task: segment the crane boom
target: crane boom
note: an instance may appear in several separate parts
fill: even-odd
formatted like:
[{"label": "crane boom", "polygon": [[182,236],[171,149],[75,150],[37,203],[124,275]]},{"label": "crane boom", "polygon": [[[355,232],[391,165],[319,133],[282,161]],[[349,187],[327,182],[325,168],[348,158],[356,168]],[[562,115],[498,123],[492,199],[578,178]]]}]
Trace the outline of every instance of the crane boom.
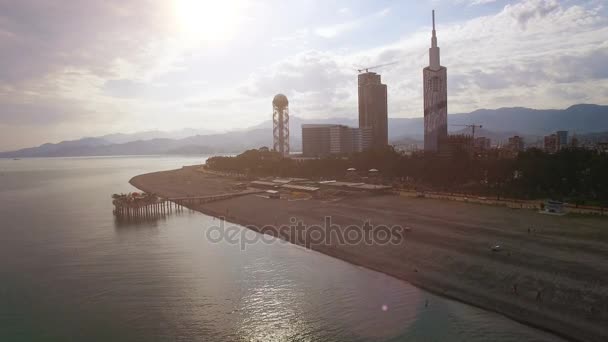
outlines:
[{"label": "crane boom", "polygon": [[471,128],[472,130],[472,135],[473,141],[475,138],[475,132],[478,127],[480,129],[484,127],[482,125],[474,124],[467,124],[465,125],[453,125],[451,126],[464,127]]},{"label": "crane boom", "polygon": [[361,69],[357,69],[358,72],[361,73],[366,72],[366,74],[370,70],[379,68],[396,64],[400,63],[395,61],[395,62],[388,63],[374,66],[368,67],[362,67]]}]

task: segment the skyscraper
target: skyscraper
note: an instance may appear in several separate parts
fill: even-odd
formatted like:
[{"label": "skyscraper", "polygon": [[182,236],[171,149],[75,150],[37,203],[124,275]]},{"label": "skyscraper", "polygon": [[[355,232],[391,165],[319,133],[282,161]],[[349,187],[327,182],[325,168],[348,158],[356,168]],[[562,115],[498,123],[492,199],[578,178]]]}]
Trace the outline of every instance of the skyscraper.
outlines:
[{"label": "skyscraper", "polygon": [[435,11],[433,10],[432,15],[433,19],[432,42],[429,52],[430,64],[423,70],[424,92],[424,143],[425,151],[438,152],[441,141],[447,139],[447,69],[440,64],[440,50],[437,44],[437,40],[435,26]]},{"label": "skyscraper", "polygon": [[372,133],[371,146],[373,148],[383,147],[388,145],[388,125],[387,86],[381,83],[381,76],[373,72],[366,72],[358,75],[359,122],[359,128],[370,128]]}]

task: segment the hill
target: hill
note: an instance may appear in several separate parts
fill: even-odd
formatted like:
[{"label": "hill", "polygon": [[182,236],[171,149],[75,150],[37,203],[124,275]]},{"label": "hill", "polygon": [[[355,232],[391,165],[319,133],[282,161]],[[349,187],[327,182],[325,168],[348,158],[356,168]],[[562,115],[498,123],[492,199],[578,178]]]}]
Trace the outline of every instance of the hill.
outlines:
[{"label": "hill", "polygon": [[[44,157],[93,156],[107,155],[184,154],[237,153],[246,149],[272,145],[272,121],[268,120],[248,129],[223,133],[189,135],[200,131],[186,129],[181,131],[169,132],[154,131],[131,134],[114,134],[38,146],[14,151],[0,153],[0,158]],[[506,141],[508,137],[517,134],[525,137],[528,142],[534,142],[544,135],[560,130],[567,130],[577,134],[582,141],[600,141],[608,135],[608,106],[582,104],[572,106],[563,110],[539,110],[517,107],[491,110],[482,109],[469,113],[448,115],[449,130],[453,132],[468,132],[460,126],[473,123],[484,125],[477,135],[489,137],[494,141]],[[389,140],[395,143],[420,143],[423,139],[423,118],[389,118]],[[301,151],[301,125],[308,123],[329,123],[357,126],[357,120],[353,118],[303,119],[291,116],[290,125],[292,151]]]}]

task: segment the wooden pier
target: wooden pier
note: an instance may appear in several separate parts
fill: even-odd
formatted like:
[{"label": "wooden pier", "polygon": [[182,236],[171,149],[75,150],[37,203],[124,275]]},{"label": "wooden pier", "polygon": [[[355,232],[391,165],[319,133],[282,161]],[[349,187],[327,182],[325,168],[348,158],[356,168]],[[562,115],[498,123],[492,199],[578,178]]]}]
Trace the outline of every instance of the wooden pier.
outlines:
[{"label": "wooden pier", "polygon": [[184,210],[184,207],[154,194],[144,193],[132,193],[128,194],[113,194],[114,215],[121,218],[135,219],[148,218],[158,218],[163,217],[173,212],[180,212]]},{"label": "wooden pier", "polygon": [[168,200],[182,206],[187,206],[199,204],[203,204],[216,201],[228,199],[240,196],[263,193],[266,191],[262,190],[248,190],[239,192],[231,193],[220,194],[204,196],[184,197],[169,198]]},{"label": "wooden pier", "polygon": [[179,213],[191,208],[192,206],[231,198],[235,197],[264,192],[259,190],[250,190],[234,193],[229,193],[206,196],[163,198],[155,194],[147,193],[112,194],[114,208],[113,212],[118,218],[127,219],[152,219],[164,217],[174,212]]}]

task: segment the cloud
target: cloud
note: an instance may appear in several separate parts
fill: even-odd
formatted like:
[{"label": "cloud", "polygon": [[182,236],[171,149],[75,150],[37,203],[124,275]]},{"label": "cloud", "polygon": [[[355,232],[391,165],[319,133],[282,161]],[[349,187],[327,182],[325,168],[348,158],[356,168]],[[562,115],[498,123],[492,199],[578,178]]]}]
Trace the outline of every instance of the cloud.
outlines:
[{"label": "cloud", "polygon": [[62,0],[52,1],[22,0],[18,2],[0,1],[0,56],[3,66],[0,70],[0,82],[13,84],[26,82],[43,76],[69,69],[83,69],[93,74],[103,76],[113,73],[113,65],[118,60],[129,61],[149,67],[149,43],[153,40],[162,39],[167,28],[163,24],[167,20],[157,20],[162,3],[155,1],[135,0],[126,2],[118,0],[98,1],[89,0],[75,1]]},{"label": "cloud", "polygon": [[[271,25],[255,33],[256,24],[273,22],[265,19],[247,21],[253,32],[243,32],[249,41],[233,43],[238,47],[212,48],[204,45],[186,48],[177,47],[166,0],[46,1],[26,0],[15,2],[0,0],[0,123],[3,137],[0,146],[15,146],[17,140],[24,144],[56,137],[73,138],[95,133],[157,128],[176,129],[182,126],[220,128],[252,125],[268,119],[272,97],[281,91],[289,96],[292,114],[308,118],[344,116],[357,117],[357,74],[354,65],[376,65],[396,61],[400,64],[378,69],[389,90],[389,113],[393,118],[422,116],[422,68],[428,64],[430,26],[410,32],[391,43],[370,47],[369,43],[356,44],[351,36],[358,29],[389,30],[394,24],[387,8],[353,19],[358,10],[334,8],[324,20],[337,20],[334,24],[322,25],[323,19],[287,29],[282,25]],[[527,0],[512,3],[490,15],[438,25],[439,44],[442,52],[442,64],[448,68],[449,113],[465,112],[484,107],[523,106],[540,108],[565,107],[579,102],[608,103],[608,68],[605,62],[608,58],[608,22],[605,11],[594,2],[584,5],[546,0]],[[484,1],[474,0],[467,3],[480,4]]]},{"label": "cloud", "polygon": [[493,3],[494,3],[498,0],[457,0],[457,3],[462,4],[462,3],[466,3],[469,6],[475,6],[488,4]]},{"label": "cloud", "polygon": [[515,18],[522,28],[525,28],[528,22],[533,19],[536,18],[542,19],[553,12],[560,10],[560,5],[557,0],[531,0],[529,1],[524,1],[515,5],[508,5],[505,7],[505,11]]},{"label": "cloud", "polygon": [[[321,37],[326,38],[335,38],[348,32],[352,31],[361,27],[367,24],[371,21],[384,17],[390,13],[390,8],[386,8],[367,16],[344,22],[328,26],[320,27],[314,30],[315,34]],[[348,13],[348,11],[342,11],[345,9],[341,9],[339,12],[344,15]]]},{"label": "cloud", "polygon": [[470,2],[472,3],[470,4],[475,5],[480,5],[484,4],[493,3],[497,1],[498,0],[474,0]]},{"label": "cloud", "polygon": [[352,78],[352,72],[348,73],[348,67],[343,64],[336,55],[317,51],[310,51],[291,57],[269,67],[263,69],[253,74],[243,89],[246,94],[257,96],[269,96],[281,92],[289,95],[299,93],[333,93],[338,88],[342,86]]},{"label": "cloud", "polygon": [[[443,63],[448,68],[449,108],[451,113],[471,111],[482,107],[527,106],[539,108],[566,107],[577,102],[607,103],[608,95],[601,90],[608,88],[608,44],[604,39],[608,34],[608,21],[595,10],[576,5],[565,7],[553,1],[531,0],[505,6],[499,13],[449,25],[439,26],[438,31]],[[273,91],[291,92],[299,101],[299,108],[307,115],[314,116],[325,110],[327,116],[356,111],[356,77],[348,68],[353,65],[373,65],[399,60],[399,65],[378,69],[389,89],[389,110],[391,116],[405,117],[420,116],[422,111],[421,69],[428,63],[428,48],[430,44],[430,30],[414,33],[396,43],[348,54],[333,54],[311,51],[304,56],[279,63],[254,78],[258,95],[270,96]],[[575,94],[585,94],[576,101]]]}]

